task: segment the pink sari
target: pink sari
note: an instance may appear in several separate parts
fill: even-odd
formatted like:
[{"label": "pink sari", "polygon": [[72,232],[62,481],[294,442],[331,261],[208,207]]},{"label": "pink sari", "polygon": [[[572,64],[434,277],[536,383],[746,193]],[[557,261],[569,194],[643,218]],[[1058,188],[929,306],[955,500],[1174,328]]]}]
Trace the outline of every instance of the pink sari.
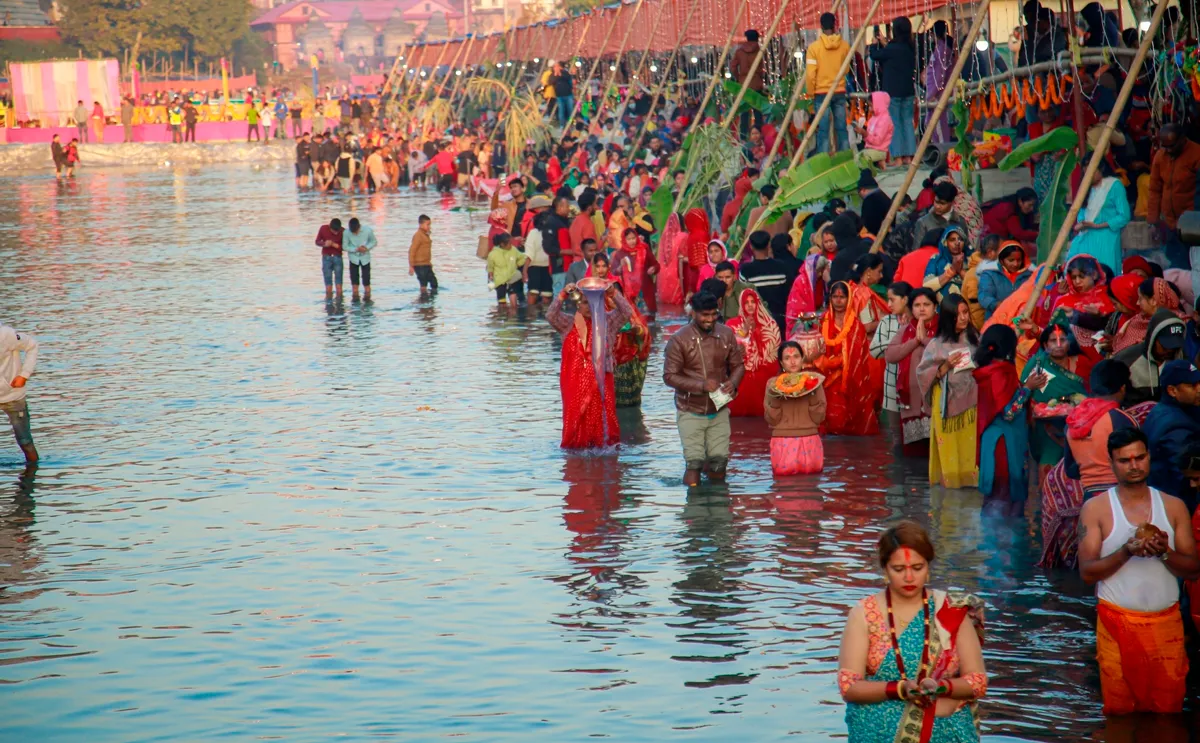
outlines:
[{"label": "pink sari", "polygon": [[786,306],[786,338],[791,339],[795,330],[795,323],[801,317],[807,315],[816,315],[824,301],[824,280],[820,277],[819,264],[822,256],[814,255],[805,259],[793,284]]}]

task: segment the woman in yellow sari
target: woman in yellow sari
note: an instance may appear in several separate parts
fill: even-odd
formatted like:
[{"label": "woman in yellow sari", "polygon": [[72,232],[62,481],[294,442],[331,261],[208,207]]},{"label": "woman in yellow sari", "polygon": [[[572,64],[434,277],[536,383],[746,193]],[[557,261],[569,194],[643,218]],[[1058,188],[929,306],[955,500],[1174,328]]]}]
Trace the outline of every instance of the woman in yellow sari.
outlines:
[{"label": "woman in yellow sari", "polygon": [[976,421],[978,392],[973,373],[973,359],[980,337],[971,321],[969,303],[961,295],[951,294],[941,301],[939,310],[937,335],[926,346],[917,373],[922,393],[929,402],[931,411],[929,478],[931,484],[940,484],[947,488],[977,487],[978,481]]}]

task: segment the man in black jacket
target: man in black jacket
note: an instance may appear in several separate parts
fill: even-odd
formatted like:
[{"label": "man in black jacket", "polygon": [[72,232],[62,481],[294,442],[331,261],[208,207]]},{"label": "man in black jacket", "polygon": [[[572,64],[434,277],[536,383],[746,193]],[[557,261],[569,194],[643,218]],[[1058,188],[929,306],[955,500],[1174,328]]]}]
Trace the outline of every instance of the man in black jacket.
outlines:
[{"label": "man in black jacket", "polygon": [[891,205],[892,199],[881,190],[876,180],[869,170],[864,169],[861,172],[858,184],[858,191],[862,201],[861,215],[864,228],[872,235],[877,235]]},{"label": "man in black jacket", "polygon": [[564,264],[563,252],[571,246],[568,219],[570,201],[564,197],[558,197],[554,200],[552,211],[542,218],[539,229],[542,234],[542,248],[549,259],[553,296],[557,296],[566,285],[566,268]]}]

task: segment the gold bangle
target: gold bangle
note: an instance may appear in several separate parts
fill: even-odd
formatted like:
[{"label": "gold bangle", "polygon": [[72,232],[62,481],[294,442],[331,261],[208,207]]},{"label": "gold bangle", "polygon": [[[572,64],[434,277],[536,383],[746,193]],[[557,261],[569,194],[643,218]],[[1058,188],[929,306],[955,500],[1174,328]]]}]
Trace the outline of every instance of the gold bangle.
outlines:
[{"label": "gold bangle", "polygon": [[898,684],[897,691],[900,701],[907,701],[907,693],[905,683],[902,679]]}]

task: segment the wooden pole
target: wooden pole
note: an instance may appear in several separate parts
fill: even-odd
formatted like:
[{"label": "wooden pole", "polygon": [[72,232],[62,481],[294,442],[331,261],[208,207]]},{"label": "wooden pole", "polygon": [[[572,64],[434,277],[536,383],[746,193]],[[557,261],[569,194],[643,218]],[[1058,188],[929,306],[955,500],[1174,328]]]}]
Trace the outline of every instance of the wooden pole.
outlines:
[{"label": "wooden pole", "polygon": [[[830,107],[834,96],[831,91],[824,98],[814,117],[810,122],[798,149],[790,163],[789,167],[795,167],[805,155],[809,143],[818,130],[819,123]],[[867,28],[881,4],[881,0],[875,0],[856,36],[849,55],[843,61],[835,80],[839,81],[844,79],[859,47],[865,39]],[[980,10],[980,18],[987,16],[983,11],[991,1],[984,0]],[[953,81],[961,70],[961,66],[951,77]],[[974,34],[968,38],[968,44],[973,44]],[[831,134],[833,131],[833,123],[831,119],[830,126]],[[978,23],[974,32],[978,33]],[[952,89],[952,85],[947,85],[947,89]]]},{"label": "wooden pole", "polygon": [[[458,104],[455,108],[454,115],[456,119],[461,119],[467,103],[470,99],[470,94],[466,91],[469,81],[465,79],[472,76],[471,74],[478,65],[473,65],[471,71],[464,75],[464,82],[462,88],[462,96]],[[485,76],[487,73],[486,67],[490,65],[494,59],[498,56],[500,44],[498,37],[495,44],[495,48],[490,50],[484,49],[480,51],[481,59],[480,64],[485,67]],[[452,92],[452,103],[454,97]]]},{"label": "wooden pole", "polygon": [[443,79],[433,99],[444,96],[446,84],[453,73],[462,55],[465,51],[470,40],[469,36],[468,38],[461,42],[459,48],[456,52],[453,59],[450,63],[446,75]]},{"label": "wooden pole", "polygon": [[[761,62],[778,26],[782,19],[791,0],[783,0],[776,15],[768,29],[765,36],[746,76],[746,83],[742,84],[736,97],[721,123],[722,128],[728,127],[736,114],[739,106],[744,98],[749,87],[748,83],[752,79],[759,69]],[[714,78],[723,77],[725,71],[718,69],[714,74]],[[882,0],[875,0],[876,7]],[[853,51],[847,58],[853,57]],[[846,73],[843,69],[842,76]]]},{"label": "wooden pole", "polygon": [[[466,72],[454,76],[454,83],[451,88],[449,99],[452,106],[455,98],[464,79],[468,76]],[[474,34],[468,34],[467,44],[462,59],[458,64],[468,64],[467,59],[476,37]],[[459,72],[452,69],[451,72]]]},{"label": "wooden pole", "polygon": [[[832,90],[823,100],[814,117],[809,123],[802,141],[789,162],[788,169],[794,168],[804,156],[809,142],[816,131],[821,118],[827,113],[833,98]],[[864,41],[867,29],[883,0],[875,0],[864,19],[848,54],[834,79],[843,80],[850,66],[853,61],[860,45]],[[787,131],[787,120],[797,100],[796,91],[800,89],[802,80],[797,79],[796,87],[785,116],[784,125],[775,142],[763,166],[763,171],[767,169]],[[747,236],[761,227],[769,210],[770,201],[767,209],[763,210],[756,221],[745,234]]]},{"label": "wooden pole", "polygon": [[[405,43],[401,48],[395,59],[386,79],[382,90],[380,94],[380,103],[377,113],[377,121],[382,122],[385,117],[385,109],[393,88],[395,87],[394,81],[401,64],[401,60],[405,58],[409,44]],[[315,104],[320,105],[318,100]]]},{"label": "wooden pole", "polygon": [[[588,75],[579,81],[585,85],[592,79],[601,60],[613,32],[617,26],[616,22],[620,12],[627,5],[621,5],[614,14],[614,18],[589,71]],[[563,140],[567,136],[576,117],[576,112],[582,108],[582,94],[578,99],[563,129]],[[644,0],[636,0],[634,18],[636,18],[636,11],[639,10]],[[601,89],[601,97],[603,101],[605,89]],[[597,11],[603,13],[603,7]],[[632,21],[629,28],[632,29]]]},{"label": "wooden pole", "polygon": [[630,153],[635,155],[638,151],[648,129],[648,125],[658,101],[668,80],[692,19],[700,6],[702,0],[694,0],[682,27],[679,39],[673,49],[666,65],[663,70],[663,75],[652,94],[651,107],[642,125]]},{"label": "wooden pole", "polygon": [[1092,154],[1075,197],[1052,246],[1045,264],[1039,272],[1034,288],[1022,311],[1022,316],[1028,317],[1044,288],[1061,252],[1064,247],[1090,191],[1092,181],[1102,160],[1107,152],[1117,123],[1131,96],[1132,90],[1138,79],[1146,57],[1159,28],[1168,3],[1162,1],[1156,8],[1150,22],[1150,27],[1144,36],[1112,110]]},{"label": "wooden pole", "polygon": [[449,42],[444,42],[440,52],[430,72],[429,79],[430,83],[428,87],[423,86],[419,79],[421,76],[419,69],[414,75],[416,85],[415,96],[410,105],[414,108],[420,106],[423,101],[425,94],[432,85],[433,79],[437,69],[442,63],[449,46]]},{"label": "wooden pole", "polygon": [[[624,100],[617,115],[618,120],[622,117],[627,104],[635,97],[633,93],[634,80],[639,76],[645,64],[661,21],[670,3],[665,0],[660,0],[658,12],[652,24],[645,48],[637,65],[632,72],[628,81],[629,93]],[[597,121],[603,108],[603,100],[602,105],[597,111]]]},{"label": "wooden pole", "polygon": [[[724,66],[735,35],[748,5],[750,0],[743,0],[731,26],[726,43],[719,58],[698,109],[683,139],[684,143],[694,133],[704,116],[704,112],[718,80],[722,78]],[[677,213],[681,204],[689,181],[697,161],[693,157],[689,162],[684,174],[684,179],[673,205],[671,213]],[[680,157],[684,150],[680,149]]]},{"label": "wooden pole", "polygon": [[906,174],[902,187],[896,191],[888,212],[883,221],[872,245],[870,252],[880,252],[882,243],[894,221],[904,196],[913,182],[922,157],[930,142],[937,127],[936,123],[943,114],[960,78],[967,56],[974,52],[974,43],[983,24],[987,19],[988,15],[987,11],[991,0],[982,0],[975,11],[975,17],[949,77],[950,83],[943,90],[930,120],[931,125],[926,127]]},{"label": "wooden pole", "polygon": [[[644,3],[644,0],[637,0],[632,16],[610,70],[607,81],[601,87],[600,99],[593,117],[593,121],[598,121],[607,103],[609,90],[615,82],[620,68],[621,62],[638,15]],[[569,127],[564,129],[563,140],[569,135]]]}]

